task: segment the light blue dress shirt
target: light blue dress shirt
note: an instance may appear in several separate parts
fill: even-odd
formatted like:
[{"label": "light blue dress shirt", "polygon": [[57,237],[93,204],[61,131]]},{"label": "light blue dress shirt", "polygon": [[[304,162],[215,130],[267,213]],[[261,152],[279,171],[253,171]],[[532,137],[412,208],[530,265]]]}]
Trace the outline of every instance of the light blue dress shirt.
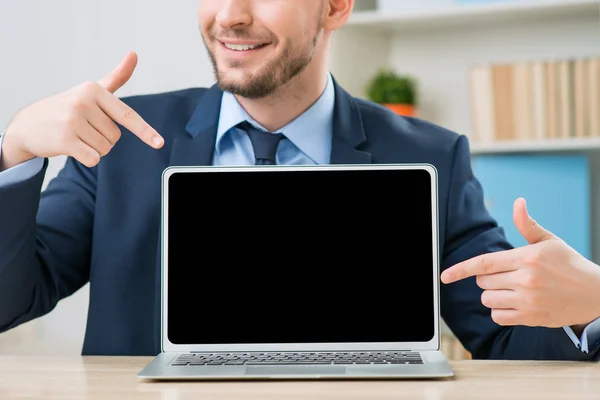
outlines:
[{"label": "light blue dress shirt", "polygon": [[[320,97],[307,111],[275,133],[282,133],[284,138],[279,145],[276,156],[276,163],[282,165],[321,164],[329,164],[332,143],[333,115],[335,100],[335,91],[332,78],[329,73],[326,88]],[[267,130],[248,115],[232,94],[226,92],[222,97],[221,110],[227,110],[220,113],[213,164],[218,165],[254,165],[253,149],[248,135],[234,126],[244,121],[248,121],[260,129]]]},{"label": "light blue dress shirt", "polygon": [[[282,133],[285,137],[279,145],[276,157],[277,163],[281,165],[322,164],[329,164],[333,129],[333,114],[335,99],[334,87],[331,75],[329,74],[326,88],[319,99],[304,113],[281,129],[276,133]],[[266,130],[246,113],[234,96],[229,93],[223,93],[213,161],[213,165],[254,165],[254,154],[250,140],[247,135],[235,126],[241,122],[247,121],[262,129]],[[29,179],[39,172],[43,166],[43,159],[38,157],[0,173],[0,188]],[[581,339],[577,337],[570,327],[563,328],[576,346],[583,352],[588,353],[590,343],[596,343],[600,338],[600,317],[587,326],[583,332]],[[2,145],[3,133],[0,137],[0,157]]]}]

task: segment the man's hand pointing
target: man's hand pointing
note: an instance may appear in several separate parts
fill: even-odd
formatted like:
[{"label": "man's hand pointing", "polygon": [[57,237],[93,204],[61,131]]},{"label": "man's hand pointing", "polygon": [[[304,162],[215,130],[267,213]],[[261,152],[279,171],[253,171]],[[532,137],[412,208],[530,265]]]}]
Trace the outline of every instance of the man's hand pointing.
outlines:
[{"label": "man's hand pointing", "polygon": [[154,148],[161,148],[164,142],[163,138],[139,115],[114,95],[117,90],[129,81],[137,65],[137,55],[130,52],[114,70],[98,82],[87,82],[60,94],[42,100],[20,111],[9,125],[3,138],[0,161],[0,171],[4,170],[36,157],[52,157],[62,155],[71,156],[88,167],[95,166],[103,156],[109,153],[120,138],[121,132],[116,123],[121,124],[148,145]]},{"label": "man's hand pointing", "polygon": [[471,277],[476,277],[477,285],[484,290],[481,300],[484,305],[492,310],[492,317],[499,325],[515,325],[557,327],[571,326],[578,333],[588,324],[600,316],[600,267],[585,258],[555,235],[542,227],[529,215],[524,199],[518,199],[514,205],[513,219],[516,227],[529,244],[519,248],[481,255],[455,265],[444,271],[441,276],[442,283],[448,284]]}]

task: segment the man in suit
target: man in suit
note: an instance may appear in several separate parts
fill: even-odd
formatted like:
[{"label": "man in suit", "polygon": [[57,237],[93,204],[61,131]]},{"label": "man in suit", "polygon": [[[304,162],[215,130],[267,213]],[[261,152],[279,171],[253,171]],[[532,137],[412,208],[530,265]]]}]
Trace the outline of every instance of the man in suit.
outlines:
[{"label": "man in suit", "polygon": [[[119,99],[113,93],[131,77],[138,59],[132,52],[118,68],[98,83],[89,82],[20,110],[7,128],[1,142],[0,180],[0,332],[50,312],[57,303],[90,281],[90,305],[82,354],[107,355],[156,355],[160,350],[159,234],[161,173],[170,165],[249,165],[258,163],[313,164],[432,163],[439,171],[440,237],[443,270],[457,264],[441,291],[441,316],[475,358],[592,360],[598,358],[597,336],[588,338],[583,330],[600,312],[553,320],[551,326],[528,326],[502,312],[493,313],[482,301],[482,286],[492,285],[493,279],[471,277],[477,268],[459,263],[487,254],[512,250],[501,229],[485,210],[481,186],[472,173],[467,138],[422,120],[397,116],[381,106],[351,97],[327,71],[327,56],[333,33],[345,23],[353,8],[353,0],[213,0],[200,2],[199,12],[203,38],[216,71],[217,86]],[[270,138],[281,132],[275,156],[260,153],[244,120]],[[39,196],[49,156],[69,155],[64,169]],[[574,307],[594,298],[576,291],[570,293]],[[551,288],[543,294],[552,297]]]}]

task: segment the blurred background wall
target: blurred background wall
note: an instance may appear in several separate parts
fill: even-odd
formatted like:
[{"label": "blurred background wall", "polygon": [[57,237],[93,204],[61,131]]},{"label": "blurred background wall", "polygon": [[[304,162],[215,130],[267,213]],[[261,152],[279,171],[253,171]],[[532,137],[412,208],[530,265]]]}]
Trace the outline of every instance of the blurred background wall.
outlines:
[{"label": "blurred background wall", "polygon": [[[512,202],[517,196],[527,196],[531,213],[545,226],[560,235],[591,260],[599,262],[600,220],[600,173],[600,100],[600,67],[594,61],[600,57],[600,0],[356,0],[356,10],[348,25],[336,34],[330,67],[338,82],[354,95],[389,105],[400,113],[415,115],[470,137],[475,173],[483,183],[489,209],[505,228],[514,245],[524,244],[511,222]],[[212,70],[198,32],[197,0],[159,1],[141,0],[84,2],[76,0],[0,0],[0,127],[5,127],[20,108],[40,98],[61,92],[86,80],[97,80],[112,69],[130,49],[139,53],[139,65],[131,81],[116,94],[121,96],[166,91],[195,86],[207,86],[213,83]],[[0,336],[0,353],[79,354],[85,325],[88,292],[86,287],[63,302],[49,315]],[[447,329],[443,346],[450,358],[468,357]],[[54,177],[65,160],[53,158],[45,183]],[[378,74],[384,67],[393,73]]]}]

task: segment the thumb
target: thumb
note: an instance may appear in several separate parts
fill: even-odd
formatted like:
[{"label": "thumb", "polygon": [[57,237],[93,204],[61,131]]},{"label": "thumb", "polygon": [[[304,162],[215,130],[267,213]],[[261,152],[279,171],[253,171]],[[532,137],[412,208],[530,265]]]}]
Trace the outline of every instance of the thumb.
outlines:
[{"label": "thumb", "polygon": [[529,244],[533,244],[553,238],[553,234],[542,227],[530,216],[527,210],[525,198],[520,198],[515,201],[513,211],[513,221],[518,230],[527,241]]},{"label": "thumb", "polygon": [[120,88],[129,81],[137,65],[138,58],[136,53],[130,52],[113,71],[100,80],[98,83],[100,85],[113,94]]}]

